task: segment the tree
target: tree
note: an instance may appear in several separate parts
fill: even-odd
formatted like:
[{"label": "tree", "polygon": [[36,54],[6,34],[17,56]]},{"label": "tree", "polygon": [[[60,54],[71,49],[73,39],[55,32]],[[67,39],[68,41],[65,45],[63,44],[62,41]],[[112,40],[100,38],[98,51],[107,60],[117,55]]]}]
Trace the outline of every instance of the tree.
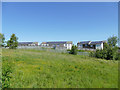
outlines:
[{"label": "tree", "polygon": [[9,48],[10,49],[16,49],[16,48],[18,45],[18,40],[17,42],[18,38],[14,35],[16,34],[12,34],[10,40],[7,41],[7,45]]},{"label": "tree", "polygon": [[4,46],[5,40],[4,34],[0,33],[0,46]]},{"label": "tree", "polygon": [[77,46],[76,45],[74,46],[73,44],[71,51],[70,49],[70,54],[77,55]]},{"label": "tree", "polygon": [[96,50],[95,52],[91,53],[90,54],[91,57],[102,58],[102,59],[111,60],[119,60],[120,57],[118,51],[118,47],[116,46],[113,47],[106,43],[104,43],[104,47],[102,51],[102,49],[100,50]]},{"label": "tree", "polygon": [[108,44],[113,47],[115,47],[118,41],[118,40],[117,36],[112,35],[114,36],[108,38]]}]

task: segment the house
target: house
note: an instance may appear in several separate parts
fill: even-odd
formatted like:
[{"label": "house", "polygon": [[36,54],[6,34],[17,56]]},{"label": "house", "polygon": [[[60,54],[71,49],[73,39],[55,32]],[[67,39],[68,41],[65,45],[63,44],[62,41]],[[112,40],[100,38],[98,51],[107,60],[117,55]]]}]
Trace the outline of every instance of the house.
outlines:
[{"label": "house", "polygon": [[72,41],[55,41],[53,42],[42,42],[40,46],[43,47],[51,48],[60,49],[71,49],[72,47]]},{"label": "house", "polygon": [[104,43],[106,43],[106,41],[81,41],[83,42],[78,42],[77,44],[78,50],[90,50],[103,49]]},{"label": "house", "polygon": [[38,42],[18,42],[18,46],[38,46]]}]

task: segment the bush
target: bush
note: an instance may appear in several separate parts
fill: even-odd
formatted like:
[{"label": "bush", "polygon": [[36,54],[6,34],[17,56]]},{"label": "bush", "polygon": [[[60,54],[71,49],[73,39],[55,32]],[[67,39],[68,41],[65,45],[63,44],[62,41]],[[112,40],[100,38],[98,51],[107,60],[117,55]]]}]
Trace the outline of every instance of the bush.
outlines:
[{"label": "bush", "polygon": [[77,50],[77,46],[76,45],[74,46],[73,44],[72,48],[69,53],[75,55],[77,55],[78,51]]},{"label": "bush", "polygon": [[12,62],[7,60],[5,62],[3,57],[2,68],[2,88],[9,88],[10,86],[10,79],[12,78],[11,75],[11,74],[13,70],[13,63]]},{"label": "bush", "polygon": [[118,53],[117,60],[120,60],[120,53]]},{"label": "bush", "polygon": [[78,50],[78,52],[87,52],[84,50]]},{"label": "bush", "polygon": [[95,52],[90,52],[89,55],[91,57],[95,57]]},{"label": "bush", "polygon": [[110,60],[118,60],[120,56],[119,57],[120,54],[118,52],[118,47],[112,47],[107,44],[105,44],[104,47],[103,51],[102,49],[100,50],[96,50],[96,52],[91,52],[89,56],[92,57],[100,58]]},{"label": "bush", "polygon": [[78,52],[92,52],[94,51],[86,50],[78,50]]},{"label": "bush", "polygon": [[95,57],[104,59],[106,56],[106,52],[102,50],[96,50],[95,55]]}]

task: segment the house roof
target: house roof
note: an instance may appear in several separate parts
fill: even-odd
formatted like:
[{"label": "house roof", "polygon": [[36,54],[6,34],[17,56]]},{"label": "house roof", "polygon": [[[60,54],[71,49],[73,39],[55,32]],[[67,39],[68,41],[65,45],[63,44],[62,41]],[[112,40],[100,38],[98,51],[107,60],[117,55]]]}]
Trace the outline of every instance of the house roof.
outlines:
[{"label": "house roof", "polygon": [[77,43],[81,44],[87,44],[91,42],[89,41],[84,41],[80,42]]},{"label": "house roof", "polygon": [[46,44],[46,42],[42,42],[42,44]]},{"label": "house roof", "polygon": [[72,41],[55,41],[51,42],[42,42],[42,44],[67,44],[65,43],[69,44],[72,44]]},{"label": "house roof", "polygon": [[94,41],[89,44],[100,44],[105,42],[107,41]]},{"label": "house roof", "polygon": [[18,44],[32,44],[37,42],[18,42]]},{"label": "house roof", "polygon": [[100,44],[105,42],[107,41],[81,41],[83,42],[78,42],[78,44]]}]

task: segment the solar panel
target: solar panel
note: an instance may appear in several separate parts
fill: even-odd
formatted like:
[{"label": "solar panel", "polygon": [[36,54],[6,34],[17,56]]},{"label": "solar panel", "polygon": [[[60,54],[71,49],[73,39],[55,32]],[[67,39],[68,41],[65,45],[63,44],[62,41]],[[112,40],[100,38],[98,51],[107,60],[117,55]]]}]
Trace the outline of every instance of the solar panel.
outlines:
[{"label": "solar panel", "polygon": [[45,42],[48,44],[64,44],[68,42],[66,42]]},{"label": "solar panel", "polygon": [[18,44],[32,44],[34,42],[18,42]]}]

